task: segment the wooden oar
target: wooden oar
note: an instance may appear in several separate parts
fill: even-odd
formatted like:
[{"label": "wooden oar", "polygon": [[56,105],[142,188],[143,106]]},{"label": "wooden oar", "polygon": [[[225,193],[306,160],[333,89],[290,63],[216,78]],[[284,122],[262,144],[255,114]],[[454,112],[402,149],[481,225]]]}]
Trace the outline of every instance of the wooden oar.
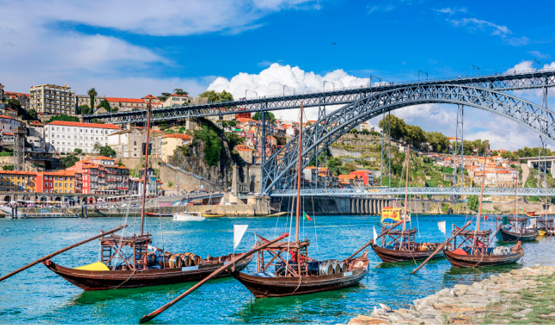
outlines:
[{"label": "wooden oar", "polygon": [[468,221],[466,225],[458,230],[455,234],[446,241],[439,246],[434,253],[427,258],[422,264],[413,271],[410,273],[413,274],[415,273],[422,267],[434,256],[448,243],[467,227],[472,223],[472,221]]},{"label": "wooden oar", "polygon": [[225,270],[241,260],[246,258],[258,251],[267,247],[289,236],[289,233],[284,233],[279,237],[262,245],[252,249],[240,257],[223,266],[218,269],[189,289],[170,302],[147,315],[143,316],[139,321],[140,324],[147,322],[153,319],[182,299],[186,296],[193,292],[205,283],[214,277],[225,271]]},{"label": "wooden oar", "polygon": [[41,262],[51,258],[64,252],[91,241],[104,236],[121,230],[127,227],[129,225],[122,225],[114,229],[107,232],[103,232],[98,235],[74,244],[50,254],[42,257],[37,260],[22,267],[10,273],[0,277],[0,282],[16,274],[37,264]]},{"label": "wooden oar", "polygon": [[385,235],[386,235],[392,230],[403,223],[403,221],[401,221],[394,225],[385,232],[381,234],[374,239],[371,240],[364,245],[358,250],[346,259],[350,259],[355,256],[368,246],[375,242],[377,239]]}]

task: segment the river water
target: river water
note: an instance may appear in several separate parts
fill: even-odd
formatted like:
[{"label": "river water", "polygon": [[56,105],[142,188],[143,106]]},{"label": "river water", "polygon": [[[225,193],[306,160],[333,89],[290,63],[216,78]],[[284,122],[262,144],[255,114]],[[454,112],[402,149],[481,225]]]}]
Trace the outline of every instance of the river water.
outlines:
[{"label": "river water", "polygon": [[[375,254],[370,250],[370,271],[360,285],[336,291],[284,298],[255,299],[246,288],[232,278],[219,279],[208,283],[154,320],[154,323],[220,324],[237,323],[301,323],[347,323],[349,319],[360,314],[369,314],[378,303],[385,303],[395,308],[408,307],[412,301],[456,284],[469,284],[495,274],[526,266],[554,264],[555,239],[541,239],[537,242],[522,244],[527,255],[517,264],[494,268],[462,270],[452,269],[447,259],[432,261],[415,275],[408,275],[417,266],[413,263],[393,264],[381,264]],[[67,282],[40,264],[0,283],[0,320],[5,323],[137,323],[140,317],[168,302],[195,283],[190,283],[134,289],[85,292]],[[0,219],[0,274],[5,274],[44,255],[97,234],[99,229],[111,230],[124,221],[119,218],[90,218],[86,219],[32,219],[14,220]],[[224,218],[207,220],[202,222],[175,222],[169,219],[147,218],[146,230],[154,234],[154,245],[175,252],[192,252],[203,257],[229,254],[232,250],[233,224],[250,225],[237,251],[246,251],[253,245],[255,232],[267,238],[272,238],[290,229],[286,217],[276,218]],[[320,216],[304,222],[300,236],[310,238],[309,256],[320,259],[344,259],[372,237],[373,225],[379,231],[377,216]],[[437,221],[446,220],[450,232],[452,223],[462,226],[471,216],[413,216],[413,226],[418,226],[417,241],[442,241],[446,237],[438,230]],[[53,258],[54,262],[69,267],[76,267],[98,261],[99,243],[94,241]],[[130,218],[127,233],[139,232],[139,218]],[[494,223],[485,221],[485,228],[494,228]],[[256,264],[254,260],[249,267],[252,272]]]}]

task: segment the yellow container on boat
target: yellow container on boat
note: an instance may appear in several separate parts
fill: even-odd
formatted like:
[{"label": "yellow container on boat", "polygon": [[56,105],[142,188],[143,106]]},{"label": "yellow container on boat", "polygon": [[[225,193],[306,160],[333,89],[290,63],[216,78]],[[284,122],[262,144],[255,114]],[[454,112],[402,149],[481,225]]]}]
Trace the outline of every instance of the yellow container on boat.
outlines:
[{"label": "yellow container on boat", "polygon": [[107,271],[111,270],[103,263],[101,262],[97,262],[95,263],[94,263],[86,265],[79,267],[74,268],[74,269],[92,271]]},{"label": "yellow container on boat", "polygon": [[[404,209],[401,207],[383,207],[382,212],[381,223],[390,224],[396,223],[402,221],[403,211]],[[406,221],[410,221],[411,220],[410,213],[409,213]]]}]

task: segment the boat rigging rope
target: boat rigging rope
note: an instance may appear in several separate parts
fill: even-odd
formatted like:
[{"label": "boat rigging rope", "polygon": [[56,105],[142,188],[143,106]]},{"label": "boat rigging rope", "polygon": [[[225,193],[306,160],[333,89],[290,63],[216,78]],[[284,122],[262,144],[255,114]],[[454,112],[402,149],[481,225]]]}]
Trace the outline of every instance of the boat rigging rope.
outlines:
[{"label": "boat rigging rope", "polygon": [[130,280],[136,272],[136,268],[135,268],[130,276],[124,281],[117,286],[112,289],[117,289],[124,284]]},{"label": "boat rigging rope", "polygon": [[315,211],[314,206],[314,198],[312,195],[312,206],[313,220],[313,224],[315,236],[317,253],[318,257],[318,260],[321,260],[321,256],[320,256],[318,240],[317,234],[316,223]]}]

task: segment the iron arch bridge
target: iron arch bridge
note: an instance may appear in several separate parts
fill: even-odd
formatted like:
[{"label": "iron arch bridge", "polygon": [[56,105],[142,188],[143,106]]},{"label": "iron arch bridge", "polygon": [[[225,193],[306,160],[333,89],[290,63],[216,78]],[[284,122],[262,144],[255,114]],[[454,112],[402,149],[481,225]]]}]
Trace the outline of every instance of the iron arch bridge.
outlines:
[{"label": "iron arch bridge", "polygon": [[[303,169],[319,154],[341,136],[363,122],[387,112],[404,107],[429,103],[437,103],[458,104],[478,108],[510,119],[530,129],[543,136],[551,142],[555,144],[555,112],[551,111],[546,108],[510,95],[491,89],[455,84],[417,84],[373,93],[339,109],[321,119],[303,131],[301,163]],[[291,189],[297,173],[299,136],[297,136],[262,164],[262,172],[261,193],[273,195],[272,191]]]}]

